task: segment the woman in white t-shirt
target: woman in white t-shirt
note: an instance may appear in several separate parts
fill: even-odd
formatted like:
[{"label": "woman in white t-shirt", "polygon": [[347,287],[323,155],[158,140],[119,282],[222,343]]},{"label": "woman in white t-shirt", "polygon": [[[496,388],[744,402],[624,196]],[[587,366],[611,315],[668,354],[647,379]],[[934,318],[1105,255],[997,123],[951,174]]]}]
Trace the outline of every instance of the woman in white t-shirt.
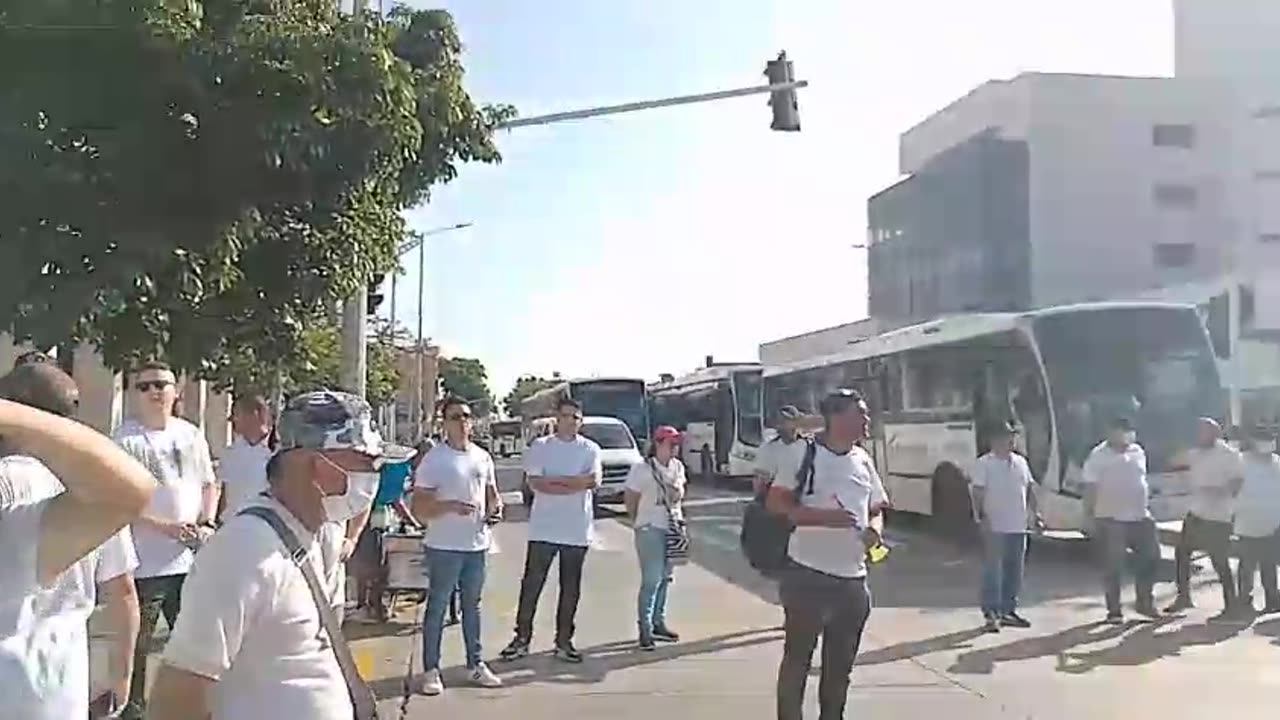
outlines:
[{"label": "woman in white t-shirt", "polygon": [[666,536],[673,520],[683,520],[682,503],[687,482],[684,464],[677,456],[681,435],[674,427],[662,426],[655,431],[649,457],[631,468],[625,484],[625,501],[628,512],[633,521],[635,542],[641,573],[641,581],[637,600],[639,649],[650,652],[656,648],[655,641],[676,642],[680,637],[666,625],[665,616],[668,588],[672,578],[673,566],[666,554]]}]

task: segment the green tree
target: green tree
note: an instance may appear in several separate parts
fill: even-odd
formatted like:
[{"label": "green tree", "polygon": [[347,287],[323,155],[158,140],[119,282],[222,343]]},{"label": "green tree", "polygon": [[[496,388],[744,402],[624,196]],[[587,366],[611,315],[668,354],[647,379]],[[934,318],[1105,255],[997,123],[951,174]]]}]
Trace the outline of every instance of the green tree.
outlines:
[{"label": "green tree", "polygon": [[385,21],[370,13],[342,17],[334,0],[10,0],[0,5],[0,238],[0,328],[44,346],[83,339],[95,343],[115,368],[141,356],[162,355],[180,368],[226,384],[254,371],[315,362],[326,319],[341,300],[363,289],[372,273],[390,270],[409,232],[401,211],[428,200],[431,188],[456,176],[459,162],[500,160],[490,135],[496,124],[514,112],[508,107],[477,107],[464,89],[460,42],[449,13],[396,8]]},{"label": "green tree", "polygon": [[469,401],[477,415],[483,416],[488,414],[493,406],[493,397],[488,385],[487,370],[480,360],[472,358],[447,358],[441,360],[439,372],[442,388],[445,394],[461,397]]},{"label": "green tree", "polygon": [[520,415],[520,404],[524,399],[537,392],[556,384],[557,380],[545,378],[533,375],[523,375],[518,378],[513,388],[502,401],[504,409],[508,416],[515,417]]}]

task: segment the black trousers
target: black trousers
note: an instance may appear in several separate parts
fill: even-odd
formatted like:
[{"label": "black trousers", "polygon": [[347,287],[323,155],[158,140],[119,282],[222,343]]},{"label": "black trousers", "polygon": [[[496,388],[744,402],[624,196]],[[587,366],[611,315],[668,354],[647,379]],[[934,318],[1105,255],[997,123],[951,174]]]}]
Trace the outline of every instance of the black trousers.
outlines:
[{"label": "black trousers", "polygon": [[1255,572],[1261,575],[1265,603],[1268,608],[1273,609],[1280,606],[1280,588],[1277,584],[1277,565],[1280,560],[1280,530],[1270,535],[1259,537],[1240,536],[1240,557],[1238,569],[1239,597],[1242,604],[1251,605]]},{"label": "black trousers", "polygon": [[526,559],[520,592],[515,633],[516,637],[527,642],[532,639],[534,621],[538,602],[553,561],[559,556],[559,589],[555,642],[559,645],[571,642],[575,631],[575,619],[580,596],[582,572],[588,547],[568,545],[538,541],[529,541],[527,548]]},{"label": "black trousers", "polygon": [[1191,557],[1194,550],[1202,550],[1207,553],[1221,585],[1225,608],[1235,605],[1236,588],[1229,560],[1232,528],[1231,523],[1206,520],[1190,513],[1185,517],[1175,554],[1177,592],[1179,599],[1190,600]]},{"label": "black trousers", "polygon": [[814,651],[821,635],[822,653],[819,692],[820,720],[839,720],[843,719],[851,672],[871,608],[871,600],[865,578],[840,578],[800,566],[792,566],[781,573],[780,592],[785,614],[784,628],[785,634],[784,649],[777,680],[777,720],[802,720],[805,689]]},{"label": "black trousers", "polygon": [[124,717],[139,718],[145,715],[147,679],[147,660],[157,622],[162,613],[171,632],[180,611],[182,589],[186,574],[135,579],[135,583],[139,602],[140,628],[135,650],[129,701]]}]

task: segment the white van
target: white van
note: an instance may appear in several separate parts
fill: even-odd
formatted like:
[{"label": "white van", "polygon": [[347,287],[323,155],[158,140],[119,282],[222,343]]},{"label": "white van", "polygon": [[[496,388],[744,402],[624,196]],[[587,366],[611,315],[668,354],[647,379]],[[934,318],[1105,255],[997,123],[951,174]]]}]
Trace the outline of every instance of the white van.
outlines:
[{"label": "white van", "polygon": [[[595,502],[616,502],[622,500],[626,478],[632,466],[643,461],[637,442],[625,423],[616,418],[601,416],[586,416],[579,433],[595,442],[601,447],[603,472],[602,481],[595,494]],[[526,507],[532,503],[533,495],[526,478],[522,484],[522,493]]]}]

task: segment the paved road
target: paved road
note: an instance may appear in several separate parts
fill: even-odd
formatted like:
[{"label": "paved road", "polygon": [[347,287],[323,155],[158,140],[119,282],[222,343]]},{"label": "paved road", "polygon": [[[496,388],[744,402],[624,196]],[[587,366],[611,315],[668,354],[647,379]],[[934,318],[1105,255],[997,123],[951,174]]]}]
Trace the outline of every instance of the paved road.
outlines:
[{"label": "paved road", "polygon": [[[1025,596],[1026,613],[1036,627],[989,636],[976,631],[976,556],[917,527],[893,527],[894,553],[872,578],[876,606],[850,693],[849,717],[886,718],[935,713],[957,718],[1052,718],[1160,717],[1165,720],[1223,715],[1234,718],[1272,717],[1278,670],[1280,619],[1264,619],[1250,626],[1208,624],[1218,602],[1215,586],[1197,590],[1203,610],[1157,623],[1111,628],[1098,624],[1103,613],[1095,576],[1082,543],[1054,542],[1033,549]],[[617,516],[597,520],[599,543],[588,558],[585,590],[579,616],[578,643],[590,656],[582,666],[564,666],[542,653],[500,669],[508,684],[501,690],[465,688],[461,675],[461,637],[455,628],[446,634],[446,695],[411,698],[409,719],[458,714],[473,720],[519,717],[529,720],[577,715],[612,718],[772,718],[773,682],[782,644],[774,588],[745,565],[736,542],[744,494],[729,487],[694,487],[687,507],[694,538],[694,562],[678,571],[669,614],[685,641],[648,655],[634,652],[634,593],[638,579],[628,526]],[[497,533],[502,551],[492,556],[485,600],[485,654],[492,657],[510,637],[523,554],[524,514],[515,506]],[[353,627],[359,653],[366,658],[389,717],[398,718],[400,681],[407,655],[418,639],[412,635],[412,609],[405,610],[394,628]],[[549,650],[555,592],[548,588],[539,611],[535,651]],[[508,492],[518,486],[518,472],[505,462],[501,481]]]}]

